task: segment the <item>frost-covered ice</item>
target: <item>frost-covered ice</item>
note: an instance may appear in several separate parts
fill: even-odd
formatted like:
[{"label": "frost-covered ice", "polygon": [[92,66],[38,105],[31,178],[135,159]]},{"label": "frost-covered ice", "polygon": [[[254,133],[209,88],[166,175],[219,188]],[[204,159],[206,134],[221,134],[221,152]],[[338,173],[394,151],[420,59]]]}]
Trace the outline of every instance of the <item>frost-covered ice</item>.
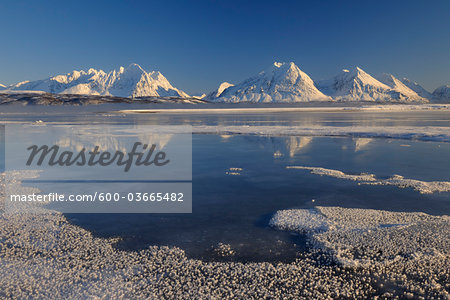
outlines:
[{"label": "frost-covered ice", "polygon": [[[290,264],[218,262],[206,262],[186,258],[182,249],[152,246],[139,252],[127,252],[113,248],[118,239],[105,239],[94,237],[90,232],[69,223],[61,213],[48,210],[40,213],[6,213],[3,209],[0,213],[0,298],[38,298],[42,299],[119,298],[147,299],[162,298],[177,299],[194,297],[198,299],[225,298],[288,298],[303,299],[391,297],[423,297],[448,298],[449,265],[447,240],[441,239],[441,233],[449,228],[440,226],[444,219],[425,215],[414,216],[410,228],[419,223],[421,231],[414,230],[413,242],[421,239],[423,234],[427,234],[422,243],[438,240],[442,243],[435,252],[415,253],[410,256],[404,255],[388,264],[355,267],[332,264],[332,254],[318,249],[304,255]],[[316,229],[319,224],[347,214],[348,223],[359,220],[351,218],[373,217],[373,214],[365,215],[355,214],[350,211],[336,211],[331,208],[329,213],[323,209],[319,212],[306,212],[305,217],[322,214],[320,221],[309,226]],[[31,192],[21,185],[20,180],[37,174],[15,172],[8,175],[10,192],[25,194]],[[225,245],[218,245],[219,254],[232,255],[234,250]],[[395,218],[395,222],[407,223],[411,218]],[[5,192],[5,174],[1,174],[2,192]],[[344,245],[347,237],[335,238]],[[380,218],[377,224],[388,223]],[[436,247],[428,242],[430,251]],[[389,231],[398,227],[384,227]],[[371,249],[361,248],[362,253]],[[305,218],[299,217],[296,224]]]},{"label": "frost-covered ice", "polygon": [[407,179],[400,175],[394,175],[388,179],[382,180],[378,180],[375,182],[368,182],[363,184],[384,185],[392,185],[397,186],[401,188],[412,188],[417,191],[423,194],[429,194],[437,192],[446,192],[450,191],[450,182],[442,181],[433,181],[429,182],[412,179]]},{"label": "frost-covered ice", "polygon": [[402,263],[409,265],[419,265],[428,261],[441,261],[446,269],[443,273],[436,275],[447,279],[449,275],[450,243],[450,216],[434,216],[422,213],[393,212],[380,210],[334,207],[316,207],[312,209],[294,209],[278,211],[271,220],[270,224],[278,229],[306,233],[311,243],[315,246],[331,252],[342,265],[355,266],[370,266],[379,265],[385,267]]},{"label": "frost-covered ice", "polygon": [[229,167],[225,173],[226,175],[235,176],[240,176],[242,171],[243,171],[243,169],[239,167],[231,167],[230,169]]},{"label": "frost-covered ice", "polygon": [[309,170],[313,174],[332,177],[349,180],[357,181],[361,184],[376,185],[392,185],[401,188],[411,188],[423,194],[431,194],[437,192],[446,192],[450,191],[450,182],[442,181],[430,181],[430,182],[404,178],[402,175],[394,175],[387,179],[377,179],[376,175],[364,173],[358,174],[347,174],[341,171],[332,169],[328,169],[320,167],[292,166],[287,166],[286,169],[294,169]]},{"label": "frost-covered ice", "polygon": [[328,230],[329,223],[325,216],[315,209],[293,209],[287,210],[278,211],[272,218],[269,223],[270,225],[278,228],[284,230],[303,232],[320,232]]},{"label": "frost-covered ice", "polygon": [[357,174],[359,175],[345,174],[344,172],[337,170],[327,169],[319,167],[315,167],[295,166],[288,166],[285,168],[292,169],[300,169],[307,170],[311,171],[311,173],[319,175],[323,175],[338,178],[356,181],[368,181],[372,182],[377,181],[375,175],[371,174]]}]

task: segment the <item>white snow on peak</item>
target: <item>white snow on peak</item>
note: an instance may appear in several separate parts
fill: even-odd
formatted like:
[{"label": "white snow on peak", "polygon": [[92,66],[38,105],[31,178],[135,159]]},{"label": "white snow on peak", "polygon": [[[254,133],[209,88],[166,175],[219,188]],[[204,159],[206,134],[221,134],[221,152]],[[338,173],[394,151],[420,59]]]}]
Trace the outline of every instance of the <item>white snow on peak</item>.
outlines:
[{"label": "white snow on peak", "polygon": [[256,75],[234,86],[230,86],[225,89],[215,101],[220,102],[299,102],[323,100],[331,100],[331,98],[325,95],[316,88],[311,78],[305,73],[300,70],[293,62],[287,63],[283,63],[275,62],[272,66]]},{"label": "white snow on peak", "polygon": [[6,89],[6,86],[2,84],[0,84],[0,90]]},{"label": "white snow on peak", "polygon": [[191,97],[199,99],[204,99],[208,96],[204,93],[200,95],[194,95]]},{"label": "white snow on peak", "polygon": [[[383,78],[383,82],[376,79],[359,67],[357,67],[350,69],[344,69],[341,73],[330,80],[326,80],[319,83],[318,85],[321,91],[339,101],[373,101],[386,102],[390,101],[403,102],[417,101],[422,102],[427,102],[427,100],[421,97],[404,85],[397,79],[391,75],[387,75]],[[402,92],[407,92],[407,95],[406,95]]]},{"label": "white snow on peak", "polygon": [[399,92],[401,97],[411,101],[428,102],[425,98],[421,96],[413,90],[407,86],[401,81],[395,77],[391,74],[384,73],[378,77],[379,81],[387,85],[395,91]]},{"label": "white snow on peak", "polygon": [[416,82],[409,80],[411,79],[406,78],[402,78],[401,81],[403,84],[409,88],[414,91],[420,96],[427,99],[431,99],[432,98],[432,94]]},{"label": "white snow on peak", "polygon": [[220,84],[217,91],[218,91],[218,96],[226,89],[229,87],[233,86],[235,85],[227,82],[224,82]]},{"label": "white snow on peak", "polygon": [[274,64],[273,65],[278,68],[279,68],[284,64],[281,62],[274,62]]},{"label": "white snow on peak", "polygon": [[168,80],[158,71],[147,72],[137,64],[131,64],[127,67],[121,67],[108,73],[91,68],[87,71],[74,71],[65,75],[59,75],[42,80],[21,82],[9,88],[12,90],[27,90],[42,91],[50,93],[77,94],[100,95],[107,95],[125,97],[164,96],[176,96],[187,97],[188,95],[182,91],[172,86]]},{"label": "white snow on peak", "polygon": [[442,86],[437,88],[432,94],[435,99],[440,102],[450,103],[450,85],[444,85]]},{"label": "white snow on peak", "polygon": [[235,85],[227,82],[222,82],[217,89],[213,91],[206,96],[207,99],[214,99],[220,97],[220,96],[223,92],[223,91],[232,86],[234,86]]}]

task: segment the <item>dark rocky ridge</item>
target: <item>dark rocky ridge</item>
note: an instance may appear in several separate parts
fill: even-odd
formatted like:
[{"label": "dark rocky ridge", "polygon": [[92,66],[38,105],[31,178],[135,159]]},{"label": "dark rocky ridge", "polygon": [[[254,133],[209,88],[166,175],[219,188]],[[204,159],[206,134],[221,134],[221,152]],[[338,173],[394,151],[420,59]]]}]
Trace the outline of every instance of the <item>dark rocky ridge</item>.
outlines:
[{"label": "dark rocky ridge", "polygon": [[143,103],[141,104],[158,103],[198,104],[207,103],[207,101],[191,97],[184,98],[180,97],[156,97],[158,96],[132,98],[111,96],[89,95],[58,94],[42,93],[0,93],[0,104],[42,105],[73,105],[77,106],[84,105],[94,105],[112,103],[110,104],[127,103]]}]

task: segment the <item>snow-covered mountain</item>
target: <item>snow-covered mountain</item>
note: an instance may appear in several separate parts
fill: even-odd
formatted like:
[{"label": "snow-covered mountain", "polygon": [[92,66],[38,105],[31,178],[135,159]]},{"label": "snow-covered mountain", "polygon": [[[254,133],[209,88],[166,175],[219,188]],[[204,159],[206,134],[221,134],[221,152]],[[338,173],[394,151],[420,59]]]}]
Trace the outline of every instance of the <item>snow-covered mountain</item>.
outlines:
[{"label": "snow-covered mountain", "polygon": [[270,68],[236,85],[228,87],[222,91],[219,96],[212,100],[218,102],[296,102],[315,101],[325,101],[332,99],[325,95],[316,88],[312,79],[305,73],[300,70],[293,62],[287,63],[281,63],[275,62]]},{"label": "snow-covered mountain", "polygon": [[90,69],[87,71],[74,71],[65,75],[60,75],[41,80],[22,82],[7,88],[10,90],[25,90],[42,91],[50,93],[100,95],[107,95],[123,97],[129,97],[162,96],[160,97],[172,96],[189,97],[186,93],[172,86],[168,80],[158,71],[147,72],[136,64],[131,64],[127,68],[121,67],[108,73],[101,70]]},{"label": "snow-covered mountain", "polygon": [[444,85],[442,86],[437,88],[432,94],[436,101],[439,102],[450,103],[450,85]]},{"label": "snow-covered mountain", "polygon": [[420,96],[427,99],[431,99],[432,98],[432,94],[416,82],[412,81],[411,80],[407,78],[403,78],[402,80],[401,78],[401,82],[409,88],[414,91]]},{"label": "snow-covered mountain", "polygon": [[427,102],[427,100],[423,98],[406,86],[399,80],[390,74],[385,74],[379,77],[383,82],[374,78],[359,67],[356,67],[350,70],[344,69],[341,73],[330,80],[326,80],[318,83],[318,86],[321,91],[339,101],[367,101],[388,102],[392,101],[397,102]]},{"label": "snow-covered mountain", "polygon": [[0,90],[2,90],[6,89],[6,86],[1,84],[0,85]]},{"label": "snow-covered mountain", "polygon": [[206,96],[206,99],[214,99],[220,97],[220,96],[223,92],[223,91],[229,87],[233,86],[235,85],[227,82],[222,82],[217,89],[213,91]]},{"label": "snow-covered mountain", "polygon": [[387,85],[392,89],[400,94],[399,96],[403,99],[407,101],[425,102],[429,102],[426,98],[421,96],[416,92],[407,86],[400,80],[395,77],[391,74],[390,74],[385,73],[377,77],[379,81]]}]

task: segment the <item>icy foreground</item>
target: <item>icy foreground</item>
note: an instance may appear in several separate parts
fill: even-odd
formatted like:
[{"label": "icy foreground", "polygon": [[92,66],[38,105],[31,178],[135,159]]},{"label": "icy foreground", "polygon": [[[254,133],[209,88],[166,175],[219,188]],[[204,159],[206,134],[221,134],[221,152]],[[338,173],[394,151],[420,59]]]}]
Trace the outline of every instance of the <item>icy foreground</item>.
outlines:
[{"label": "icy foreground", "polygon": [[[64,299],[93,298],[124,298],[143,299],[164,297],[170,299],[191,298],[204,299],[233,297],[238,298],[286,298],[305,299],[346,298],[384,296],[448,298],[449,267],[448,242],[448,217],[434,217],[423,214],[401,214],[382,212],[377,215],[370,211],[333,208],[322,208],[312,214],[324,214],[321,220],[327,227],[331,222],[342,225],[343,230],[363,226],[364,230],[342,231],[343,235],[327,235],[324,231],[320,241],[328,243],[324,250],[314,250],[290,264],[252,263],[218,263],[187,259],[182,249],[152,246],[145,250],[137,252],[125,252],[112,247],[118,239],[103,239],[94,237],[88,231],[68,223],[62,214],[39,207],[30,207],[34,212],[10,214],[0,210],[0,296],[6,298],[41,298]],[[368,266],[334,263],[333,239],[346,250],[339,257],[345,257],[357,250],[357,258],[361,255],[371,258],[382,248],[390,250],[375,257],[388,257],[385,263],[370,263],[372,259],[366,259]],[[300,231],[302,218],[288,220],[296,215],[279,212],[272,221],[272,225]],[[20,180],[37,174],[14,172],[7,175],[10,192],[27,194],[33,191],[21,186]],[[405,253],[393,248],[395,240],[399,242]],[[373,228],[372,239],[365,239],[369,227]],[[380,225],[398,223],[410,225],[386,227]],[[394,239],[388,238],[391,233],[396,234]],[[306,213],[307,218],[314,220],[313,216]],[[374,220],[368,224],[365,217]],[[4,186],[5,174],[1,174]],[[402,230],[398,237],[396,230]],[[397,254],[394,260],[389,257]],[[343,221],[338,216],[344,216]]]},{"label": "icy foreground", "polygon": [[101,70],[97,70],[92,68],[87,71],[74,71],[65,75],[59,75],[42,80],[32,81],[25,81],[6,88],[11,91],[42,91],[47,93],[60,94],[73,94],[96,95],[126,97],[136,98],[137,97],[155,96],[166,97],[174,96],[181,97],[189,97],[186,93],[172,86],[168,80],[158,71],[147,72],[136,64],[131,64],[126,68],[122,67],[107,73]]},{"label": "icy foreground", "polygon": [[356,181],[360,184],[375,185],[392,185],[401,188],[412,188],[422,194],[431,194],[437,192],[450,192],[450,182],[442,181],[433,181],[429,182],[412,179],[408,179],[396,174],[387,179],[377,179],[376,175],[364,173],[355,175],[353,174],[347,174],[341,171],[319,167],[293,166],[287,166],[286,169],[292,169],[309,170],[313,174],[332,177],[349,180]]}]

